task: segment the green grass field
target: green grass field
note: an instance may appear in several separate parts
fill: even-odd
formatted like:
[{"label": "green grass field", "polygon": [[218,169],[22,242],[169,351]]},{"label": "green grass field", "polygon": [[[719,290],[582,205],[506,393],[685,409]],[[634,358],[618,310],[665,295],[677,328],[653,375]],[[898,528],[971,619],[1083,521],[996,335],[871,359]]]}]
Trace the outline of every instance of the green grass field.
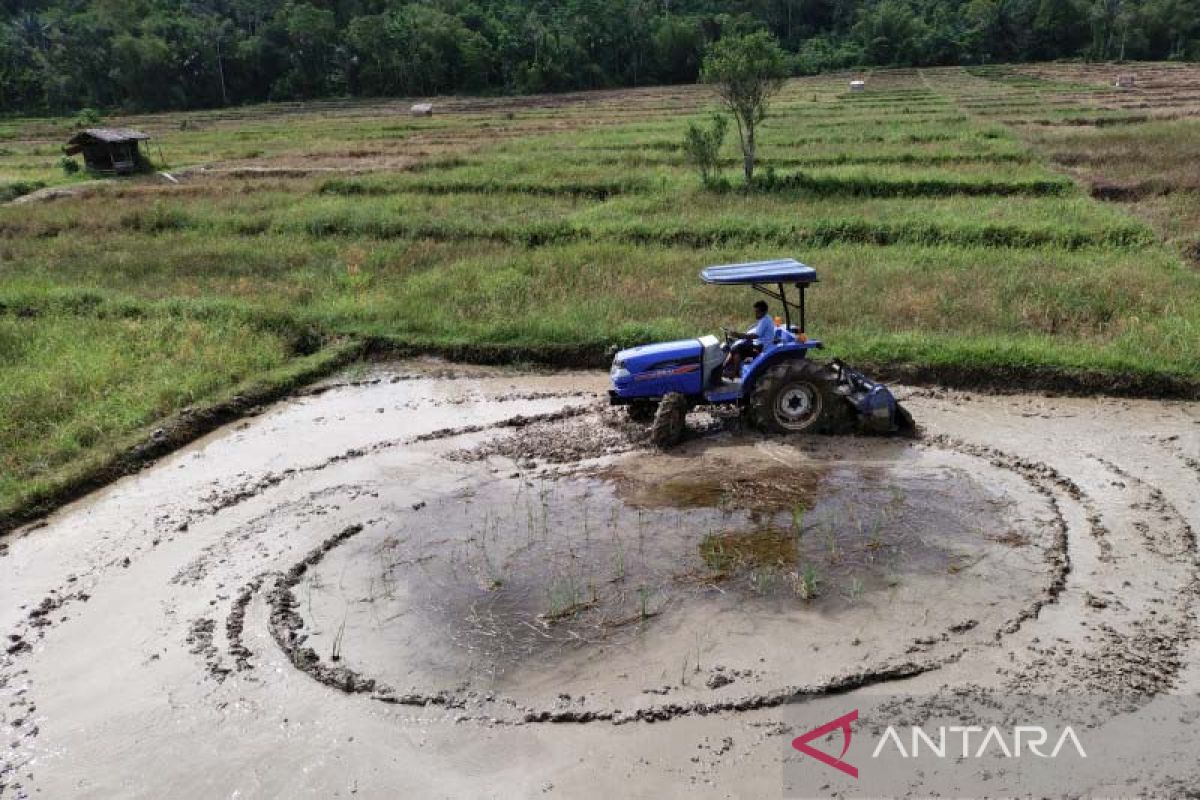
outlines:
[{"label": "green grass field", "polygon": [[[0,197],[41,185],[78,184],[88,191],[58,201],[0,205],[0,510],[11,508],[182,406],[200,403],[310,352],[315,342],[372,335],[412,344],[607,345],[689,335],[747,321],[751,293],[700,285],[697,270],[716,263],[793,255],[818,269],[822,280],[810,297],[810,330],[847,360],[946,367],[1058,367],[1200,379],[1200,276],[1166,217],[1093,199],[1072,163],[1143,133],[1163,151],[1164,124],[1183,140],[1197,142],[1198,120],[1129,122],[1129,104],[1089,76],[994,69],[875,72],[861,95],[845,93],[846,75],[789,82],[763,129],[761,170],[776,175],[771,190],[739,191],[735,145],[726,143],[731,191],[704,191],[678,149],[687,123],[716,107],[704,87],[677,87],[556,97],[444,101],[430,120],[406,116],[407,103],[330,103],[110,119],[154,134],[150,154],[180,177],[178,185],[153,178],[98,184],[61,173],[58,148],[70,130],[65,120],[0,120]],[[1169,202],[1198,209],[1193,195],[1175,191]],[[1082,126],[1081,118],[1125,121],[1108,127]]]}]

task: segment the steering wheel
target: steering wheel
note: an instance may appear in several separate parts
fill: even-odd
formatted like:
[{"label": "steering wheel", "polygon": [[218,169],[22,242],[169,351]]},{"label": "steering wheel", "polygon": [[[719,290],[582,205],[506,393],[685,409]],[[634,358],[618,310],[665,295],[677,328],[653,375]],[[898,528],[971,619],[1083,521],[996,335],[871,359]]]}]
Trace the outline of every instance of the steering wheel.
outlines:
[{"label": "steering wheel", "polygon": [[724,335],[726,346],[741,338],[741,334],[729,328],[722,326],[721,329]]}]

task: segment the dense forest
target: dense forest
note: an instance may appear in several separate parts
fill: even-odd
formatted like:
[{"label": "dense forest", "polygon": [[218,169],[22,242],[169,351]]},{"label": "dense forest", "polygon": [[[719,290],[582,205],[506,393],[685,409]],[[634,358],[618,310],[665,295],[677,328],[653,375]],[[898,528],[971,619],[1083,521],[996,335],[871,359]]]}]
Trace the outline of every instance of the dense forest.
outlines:
[{"label": "dense forest", "polygon": [[0,111],[63,113],[81,108],[171,109],[330,96],[423,95],[457,92],[534,92],[695,81],[705,47],[722,36],[766,28],[781,41],[797,74],[857,66],[974,64],[1063,58],[1110,59],[1200,59],[1200,0],[677,0],[270,0],[0,0]]}]

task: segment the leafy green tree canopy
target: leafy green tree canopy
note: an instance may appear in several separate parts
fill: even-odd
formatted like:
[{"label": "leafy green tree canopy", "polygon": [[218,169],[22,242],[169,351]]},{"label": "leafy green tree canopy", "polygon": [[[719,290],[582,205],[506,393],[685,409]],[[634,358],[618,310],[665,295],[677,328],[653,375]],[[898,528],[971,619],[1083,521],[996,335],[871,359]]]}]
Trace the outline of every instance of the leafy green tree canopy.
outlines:
[{"label": "leafy green tree canopy", "polygon": [[748,36],[779,42],[766,58],[781,57],[784,72],[797,75],[862,66],[972,64],[1065,58],[1200,59],[1200,0],[381,0],[0,0],[0,113],[72,113],[83,107],[156,110],[210,107],[249,102],[341,96],[423,96],[458,92],[521,93],[694,82],[710,47],[717,53]]},{"label": "leafy green tree canopy", "polygon": [[712,46],[705,58],[702,69],[702,80],[714,85],[719,96],[733,116],[737,125],[743,157],[744,176],[748,184],[752,182],[756,158],[757,128],[769,113],[770,100],[782,87],[788,75],[787,57],[774,37],[764,30],[747,34],[723,38]]}]

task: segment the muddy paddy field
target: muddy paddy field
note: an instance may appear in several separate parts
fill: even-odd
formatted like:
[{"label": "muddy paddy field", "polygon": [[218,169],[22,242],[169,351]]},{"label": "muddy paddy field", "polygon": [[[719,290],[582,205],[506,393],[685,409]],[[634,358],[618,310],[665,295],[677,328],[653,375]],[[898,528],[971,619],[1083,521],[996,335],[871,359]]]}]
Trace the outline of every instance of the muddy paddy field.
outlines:
[{"label": "muddy paddy field", "polygon": [[[743,190],[735,152],[722,153],[730,191],[704,189],[680,148],[687,121],[707,121],[715,100],[699,85],[517,98],[437,98],[434,118],[411,118],[410,99],[263,106],[106,119],[152,133],[162,175],[116,183],[65,176],[57,163],[71,120],[6,118],[0,126],[0,197],[0,217],[0,798],[416,797],[779,796],[800,703],[898,694],[951,699],[982,691],[1036,697],[1159,698],[1198,694],[1196,529],[1200,519],[1200,176],[1200,67],[1182,64],[1055,65],[870,71],[859,94],[837,73],[789,81],[763,129],[760,170],[777,178]],[[700,267],[788,255],[819,270],[809,320],[833,353],[898,387],[924,432],[920,438],[760,437],[727,417],[692,414],[690,439],[667,453],[644,448],[644,431],[603,405],[607,348],[695,335],[744,318],[750,295],[701,285]],[[1168,769],[1103,761],[1064,794],[1179,796],[1200,787],[1200,770],[1186,754]],[[593,372],[534,372],[393,359],[428,354],[591,367]],[[1102,395],[1076,399],[1013,393],[1035,389]]]},{"label": "muddy paddy field", "polygon": [[[1194,694],[1198,689],[1196,520],[1200,518],[1200,404],[1182,402],[983,395],[928,388],[900,390],[925,431],[916,441],[860,437],[763,437],[740,429],[735,420],[693,414],[689,441],[668,453],[645,449],[640,430],[603,405],[604,376],[399,362],[336,378],[225,428],[5,539],[0,547],[0,719],[4,732],[0,795],[7,797],[422,796],[779,796],[791,701],[834,694],[947,694],[974,688],[1030,693]],[[1161,775],[1120,775],[1132,793],[1162,794]]]}]

